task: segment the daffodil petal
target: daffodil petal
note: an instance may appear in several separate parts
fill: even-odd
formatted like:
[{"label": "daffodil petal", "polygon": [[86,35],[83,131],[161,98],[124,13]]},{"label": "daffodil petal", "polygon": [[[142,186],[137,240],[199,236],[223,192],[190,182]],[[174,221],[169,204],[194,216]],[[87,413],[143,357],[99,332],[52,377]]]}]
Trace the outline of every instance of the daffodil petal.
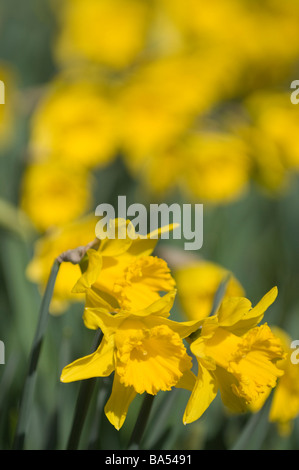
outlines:
[{"label": "daffodil petal", "polygon": [[151,304],[150,306],[142,310],[135,312],[134,311],[134,315],[139,316],[144,316],[153,315],[161,317],[161,316],[166,317],[168,317],[173,306],[176,294],[176,290],[171,290],[173,291],[169,292],[159,299]]},{"label": "daffodil petal", "polygon": [[218,314],[218,321],[220,326],[225,327],[231,326],[235,324],[240,320],[244,318],[244,317],[249,311],[252,307],[251,303],[248,299],[241,297],[230,297],[222,301]]},{"label": "daffodil petal", "polygon": [[276,299],[278,294],[278,290],[277,287],[273,287],[258,303],[249,313],[247,316],[247,319],[257,319],[257,323],[259,323],[262,319],[266,310],[273,304]]},{"label": "daffodil petal", "polygon": [[109,312],[115,312],[119,307],[119,306],[117,302],[112,296],[105,292],[98,289],[96,289],[93,285],[93,287],[89,289],[86,291],[85,300],[85,308],[101,308],[105,309]]},{"label": "daffodil petal", "polygon": [[[194,332],[199,329],[202,323],[202,321],[201,320],[197,321],[195,320],[187,322],[178,322],[164,318],[163,319],[163,324],[168,326],[171,329],[177,333],[178,333],[181,338],[186,338],[192,334]],[[151,317],[150,321],[152,322],[154,319],[154,317]]]},{"label": "daffodil petal", "polygon": [[124,315],[113,315],[104,308],[85,308],[83,318],[85,326],[91,329],[100,328],[103,332],[106,337],[108,337],[115,333],[116,330],[124,319]]},{"label": "daffodil petal", "polygon": [[107,257],[114,256],[118,256],[128,251],[132,243],[134,236],[135,232],[133,224],[129,221],[124,219],[115,219],[110,221],[107,231],[106,237],[102,240],[100,234],[96,232],[97,237],[101,239],[100,250],[103,256]]},{"label": "daffodil petal", "polygon": [[101,343],[95,352],[87,356],[81,358],[64,367],[60,380],[65,383],[87,379],[93,377],[102,377],[109,376],[114,369],[114,348],[112,340],[108,343],[104,337]]},{"label": "daffodil petal", "polygon": [[192,392],[194,387],[196,383],[196,377],[194,373],[190,370],[186,370],[175,386],[177,388],[181,388],[189,391]]},{"label": "daffodil petal", "polygon": [[93,249],[89,249],[91,250],[87,250],[88,262],[88,269],[84,272],[75,285],[72,290],[73,293],[83,293],[93,285],[96,281],[100,275],[102,267],[102,257],[101,253]]},{"label": "daffodil petal", "polygon": [[194,387],[191,395],[188,402],[184,413],[183,420],[184,424],[190,423],[200,418],[215,398],[217,394],[217,382],[214,375],[206,369],[199,364],[198,365],[198,376]]},{"label": "daffodil petal", "polygon": [[221,306],[218,315],[219,324],[223,327],[229,328],[230,331],[239,336],[249,331],[260,323],[264,316],[265,312],[268,308],[276,299],[278,292],[277,288],[275,287],[266,294],[254,308],[251,308],[251,304],[249,300],[244,298],[230,298],[224,301]]},{"label": "daffodil petal", "polygon": [[217,378],[222,401],[225,406],[233,413],[243,413],[248,411],[248,404],[243,397],[236,395],[233,391],[232,385],[237,386],[238,382],[234,375],[228,372],[222,367],[217,367],[215,374]]},{"label": "daffodil petal", "polygon": [[140,236],[134,240],[128,252],[133,256],[147,256],[151,255],[154,250],[161,235],[165,233],[169,233],[179,226],[179,224],[171,224],[162,227],[151,232],[144,236]]},{"label": "daffodil petal", "polygon": [[118,430],[121,428],[126,418],[129,406],[137,394],[132,386],[125,386],[121,383],[117,374],[115,374],[111,394],[109,399],[105,406],[104,410],[107,418],[114,427]]}]

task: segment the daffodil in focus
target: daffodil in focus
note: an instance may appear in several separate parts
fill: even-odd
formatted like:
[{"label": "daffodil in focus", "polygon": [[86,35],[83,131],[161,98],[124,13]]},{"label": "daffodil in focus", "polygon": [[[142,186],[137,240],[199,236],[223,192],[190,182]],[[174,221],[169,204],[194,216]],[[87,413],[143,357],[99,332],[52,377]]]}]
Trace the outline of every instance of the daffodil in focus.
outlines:
[{"label": "daffodil in focus", "polygon": [[55,48],[55,55],[59,63],[64,64],[83,61],[89,61],[118,69],[125,67],[131,64],[141,51],[145,43],[150,12],[148,2],[141,2],[137,0],[65,0],[60,18],[61,30]]},{"label": "daffodil in focus", "polygon": [[42,97],[34,112],[31,123],[30,152],[35,160],[51,159],[65,162],[70,165],[81,166],[88,168],[100,167],[107,164],[114,158],[118,143],[116,114],[114,110],[113,101],[110,90],[102,83],[98,83],[94,80],[83,79],[79,77],[75,78],[60,77],[53,81]]},{"label": "daffodil in focus", "polygon": [[278,384],[274,391],[273,398],[271,404],[270,413],[269,417],[270,421],[276,423],[279,431],[281,435],[286,436],[290,434],[292,430],[294,420],[299,414],[299,368],[298,363],[292,363],[292,354],[294,354],[294,349],[291,349],[291,337],[284,331],[275,327],[275,333],[281,340],[286,356],[285,358],[278,362],[278,366],[285,374],[279,379]]},{"label": "daffodil in focus", "polygon": [[61,382],[69,382],[86,379],[93,377],[108,377],[114,370],[114,377],[112,391],[109,399],[105,406],[105,413],[108,419],[117,430],[121,428],[126,418],[127,412],[130,404],[137,394],[147,393],[154,396],[160,391],[168,391],[175,387],[191,389],[195,381],[195,377],[191,370],[192,362],[182,340],[198,328],[198,322],[180,323],[167,319],[175,297],[175,292],[171,292],[147,308],[139,311],[130,312],[122,311],[115,315],[111,315],[103,308],[85,309],[85,315],[102,330],[104,336],[101,343],[96,352],[73,362],[64,368],[61,375]]},{"label": "daffodil in focus", "polygon": [[198,374],[196,384],[187,405],[183,419],[185,423],[190,423],[198,419],[208,407],[220,389],[222,402],[232,413],[240,413],[248,411],[248,407],[255,404],[277,384],[277,379],[283,375],[283,371],[279,368],[277,362],[285,356],[280,339],[274,334],[266,323],[257,327],[267,309],[275,300],[277,295],[277,288],[272,288],[253,309],[249,299],[238,297],[232,297],[224,300],[216,314],[203,320],[199,337],[193,341],[190,347],[198,362]]},{"label": "daffodil in focus", "polygon": [[[28,279],[38,285],[41,293],[44,291],[54,260],[65,251],[79,247],[88,245],[95,237],[95,226],[97,222],[97,218],[93,215],[89,215],[75,221],[60,227],[51,230],[38,239],[35,244],[33,257],[28,266],[26,272]],[[64,313],[70,303],[81,302],[83,303],[85,299],[84,295],[74,294],[71,292],[74,285],[82,275],[79,265],[75,265],[69,262],[65,262],[61,264],[57,277],[50,309],[52,314],[60,314]]]},{"label": "daffodil in focus", "polygon": [[[174,290],[175,282],[165,261],[152,255],[161,232],[173,230],[171,226],[157,230],[156,237],[152,238],[153,232],[145,236],[135,237],[135,232],[133,224],[123,219],[115,219],[110,221],[106,238],[100,240],[99,248],[87,250],[87,261],[82,275],[73,288],[73,293],[86,293],[86,306],[104,306],[113,311],[123,309],[134,311],[144,308],[160,298],[160,293]],[[90,328],[97,327],[89,324]],[[117,233],[119,228],[121,236]]]},{"label": "daffodil in focus", "polygon": [[91,204],[90,183],[90,178],[88,173],[84,169],[75,167],[70,167],[60,162],[50,160],[38,163],[30,163],[26,168],[23,176],[21,196],[21,207],[28,216],[38,231],[44,232],[53,227],[59,227],[73,221],[88,212]]},{"label": "daffodil in focus", "polygon": [[190,320],[197,320],[206,318],[211,314],[216,293],[222,283],[227,281],[223,298],[234,297],[240,297],[244,295],[244,289],[236,278],[227,270],[218,264],[202,260],[198,262],[175,269],[173,273],[183,314]]}]

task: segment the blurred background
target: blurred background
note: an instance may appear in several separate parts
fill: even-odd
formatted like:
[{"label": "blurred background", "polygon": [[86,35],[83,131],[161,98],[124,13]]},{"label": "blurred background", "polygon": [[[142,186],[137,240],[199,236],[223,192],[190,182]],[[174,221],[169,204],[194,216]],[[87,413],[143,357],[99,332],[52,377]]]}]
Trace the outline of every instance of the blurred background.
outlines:
[{"label": "blurred background", "polygon": [[[298,248],[299,232],[299,107],[291,103],[290,83],[299,78],[299,3],[295,0],[212,0],[208,2],[190,0],[0,0],[0,79],[5,83],[5,105],[0,105],[0,336],[5,345],[5,365],[0,365],[0,449],[10,449],[15,430],[20,396],[26,374],[29,354],[37,322],[42,293],[55,257],[63,251],[88,243],[94,238],[95,208],[102,203],[116,204],[118,195],[126,195],[128,205],[136,201],[148,207],[152,203],[204,204],[204,245],[198,252],[185,252],[183,246],[184,240],[160,240],[157,253],[167,260],[178,282],[178,297],[171,317],[183,321],[200,311],[211,309],[216,291],[228,271],[233,274],[232,296],[242,292],[255,304],[276,284],[279,291],[278,299],[265,316],[267,323],[283,328],[294,340],[299,338],[299,252]],[[72,420],[79,384],[60,384],[59,379],[63,366],[89,352],[94,334],[82,327],[83,302],[69,292],[79,276],[79,267],[64,263],[58,275],[45,342],[42,352],[30,427],[25,444],[28,449],[61,449],[65,447]],[[217,398],[199,421],[184,427],[181,419],[188,399],[186,391],[158,395],[143,443],[145,449],[227,449],[237,446],[258,449],[299,449],[299,420],[294,416],[288,433],[281,433],[276,423],[269,423],[267,411],[255,416],[230,416]],[[121,432],[116,432],[101,413],[112,383],[106,378],[94,397],[80,444],[82,448],[119,449],[126,445],[137,416],[140,400],[134,401]],[[294,393],[299,395],[299,378]]]}]

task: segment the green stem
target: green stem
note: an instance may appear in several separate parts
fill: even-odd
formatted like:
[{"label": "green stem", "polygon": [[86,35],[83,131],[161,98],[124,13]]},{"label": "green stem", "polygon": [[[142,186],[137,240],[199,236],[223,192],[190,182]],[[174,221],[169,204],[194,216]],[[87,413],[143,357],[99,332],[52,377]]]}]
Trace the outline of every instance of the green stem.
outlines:
[{"label": "green stem", "polygon": [[149,416],[151,411],[155,395],[146,394],[135,425],[129,444],[128,449],[139,449],[141,440],[148,421]]},{"label": "green stem", "polygon": [[[67,446],[67,450],[76,450],[78,447],[81,435],[86,417],[91,399],[96,383],[96,378],[91,378],[82,381],[81,384],[77,401],[71,430]],[[100,343],[103,337],[102,331],[98,330],[95,337],[94,344],[92,348],[92,353],[96,350]]]},{"label": "green stem", "polygon": [[266,401],[262,408],[258,412],[253,414],[249,419],[247,423],[239,437],[237,441],[231,449],[232,450],[258,450],[261,448],[268,430],[269,421],[268,418],[270,408],[273,394],[271,394]]},{"label": "green stem", "polygon": [[49,308],[52,297],[55,284],[60,265],[60,261],[56,260],[53,265],[42,301],[39,316],[38,323],[31,350],[28,371],[25,381],[23,392],[21,400],[18,420],[15,437],[13,445],[13,449],[23,449],[26,432],[28,428],[32,405],[35,387],[37,367],[40,356],[41,349],[48,322],[48,316]]}]

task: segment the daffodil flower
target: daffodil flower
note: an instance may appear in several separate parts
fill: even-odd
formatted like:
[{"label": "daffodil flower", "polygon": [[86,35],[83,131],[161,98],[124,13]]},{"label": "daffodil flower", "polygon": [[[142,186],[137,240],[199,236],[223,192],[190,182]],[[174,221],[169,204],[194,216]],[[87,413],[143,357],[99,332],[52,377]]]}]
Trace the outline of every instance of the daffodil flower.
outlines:
[{"label": "daffodil flower", "polygon": [[54,54],[59,63],[64,64],[71,62],[84,61],[101,64],[117,70],[129,66],[140,52],[145,44],[150,17],[150,4],[136,0],[73,0],[64,2],[64,6],[58,17],[61,24],[61,30],[54,48]]},{"label": "daffodil flower", "polygon": [[[62,253],[70,249],[74,249],[80,246],[87,246],[94,236],[94,228],[97,222],[97,218],[92,214],[87,215],[60,227],[53,228],[46,233],[35,242],[34,247],[34,254],[27,267],[26,274],[29,280],[37,284],[41,293],[43,293],[48,281],[49,273],[54,260]],[[64,313],[71,304],[77,302],[84,302],[86,296],[72,293],[72,288],[76,282],[80,277],[81,273],[79,265],[66,262],[61,264],[56,281],[53,296],[50,307],[50,313],[56,315]]]},{"label": "daffodil flower", "polygon": [[98,326],[103,332],[103,339],[96,352],[75,361],[63,369],[61,377],[61,382],[69,382],[96,377],[102,377],[109,376],[114,370],[114,377],[111,395],[105,407],[105,414],[114,427],[119,430],[123,424],[130,404],[137,394],[147,393],[154,396],[160,391],[168,391],[175,387],[184,388],[191,391],[195,383],[195,376],[191,370],[192,361],[182,341],[198,328],[199,322],[194,321],[181,323],[167,319],[175,297],[175,291],[169,293],[145,309],[133,313],[124,311],[112,315],[104,309],[85,308],[85,315],[88,322]]},{"label": "daffodil flower", "polygon": [[284,371],[284,375],[279,380],[276,388],[274,392],[269,415],[269,420],[277,424],[280,435],[287,436],[291,433],[293,426],[293,421],[299,414],[299,369],[298,364],[292,363],[291,356],[293,351],[291,348],[291,339],[286,332],[276,327],[275,330],[275,334],[281,339],[284,350],[286,354],[285,358],[278,362],[277,366]]},{"label": "daffodil flower", "polygon": [[217,395],[218,390],[220,390],[222,401],[232,412],[238,413],[245,412],[276,385],[277,380],[284,372],[276,366],[277,360],[282,359],[284,355],[280,340],[273,334],[267,323],[257,326],[262,319],[266,310],[275,301],[277,294],[277,288],[272,288],[253,309],[249,299],[238,297],[234,297],[224,300],[216,314],[202,321],[201,335],[191,344],[190,349],[197,358],[198,362],[198,374],[196,384],[187,405],[183,419],[185,424],[192,422],[200,417]]},{"label": "daffodil flower", "polygon": [[148,235],[135,237],[134,227],[130,222],[123,219],[116,219],[111,222],[109,229],[114,231],[120,227],[124,232],[123,236],[112,237],[108,233],[106,238],[101,240],[97,250],[91,249],[87,251],[87,268],[75,285],[72,291],[74,293],[86,293],[86,307],[106,307],[109,311],[121,309],[135,311],[146,307],[160,298],[160,292],[168,292],[174,289],[175,282],[165,261],[157,257],[151,256],[159,237],[163,232],[172,230],[173,226],[167,226],[150,233]]},{"label": "daffodil flower", "polygon": [[75,165],[71,167],[63,161],[50,159],[39,162],[32,162],[27,166],[23,176],[20,205],[38,231],[43,234],[50,230],[63,227],[83,217],[90,208],[92,201],[90,188],[91,184],[90,174],[84,168],[79,168]]}]

